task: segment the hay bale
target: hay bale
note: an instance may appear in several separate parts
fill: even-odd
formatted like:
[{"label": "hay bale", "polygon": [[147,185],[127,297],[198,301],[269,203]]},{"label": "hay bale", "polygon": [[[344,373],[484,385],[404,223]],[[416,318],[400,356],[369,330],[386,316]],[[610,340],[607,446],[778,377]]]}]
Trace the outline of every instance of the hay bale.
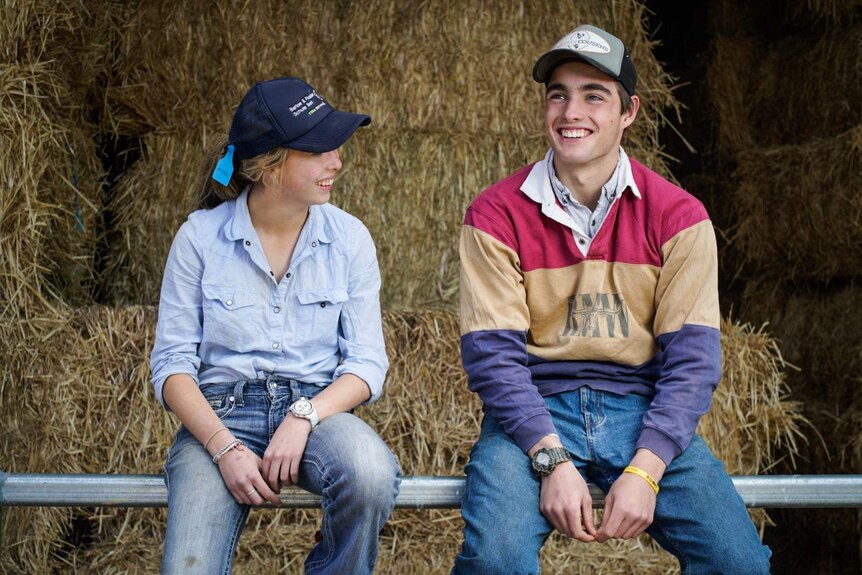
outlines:
[{"label": "hay bale", "polygon": [[106,300],[115,303],[133,304],[138,302],[151,305],[158,303],[163,270],[174,234],[186,218],[197,206],[199,171],[210,136],[205,132],[190,131],[183,135],[148,135],[141,139],[142,156],[118,180],[111,196],[106,203],[106,208],[113,216],[111,241],[106,255],[105,276],[112,278],[106,284]]},{"label": "hay bale", "polygon": [[[857,25],[849,28],[831,28],[813,41],[809,29],[800,35],[787,35],[763,53],[755,54],[756,62],[750,93],[742,104],[750,120],[749,130],[757,145],[770,146],[807,143],[813,138],[823,138],[840,134],[862,123],[858,102],[862,99],[862,26]],[[829,93],[829,105],[815,105],[825,90]],[[792,81],[788,76],[788,70],[793,70]],[[733,69],[730,73],[739,74],[739,69]]]},{"label": "hay bale", "polygon": [[713,55],[707,69],[706,78],[710,104],[714,111],[714,122],[717,128],[716,137],[716,148],[719,154],[725,157],[732,157],[740,151],[752,148],[755,142],[755,135],[751,130],[749,97],[756,77],[758,56],[764,48],[762,40],[755,36],[720,34],[713,39]]},{"label": "hay bale", "polygon": [[[707,69],[708,96],[717,130],[716,149],[721,157],[731,158],[737,153],[754,148],[806,143],[811,140],[838,135],[862,123],[857,103],[862,97],[862,26],[849,24],[825,26],[814,34],[810,25],[795,33],[783,32],[770,40],[769,25],[756,21],[774,17],[775,9],[769,7],[769,16],[751,13],[750,2],[743,6],[724,2],[733,6],[711,9],[711,27],[716,30],[711,60]],[[821,97],[824,89],[829,92],[829,105],[812,105]]]},{"label": "hay bale", "polygon": [[[765,326],[757,329],[751,325],[721,319],[723,379],[714,395],[711,409],[701,420],[697,431],[707,440],[716,456],[724,462],[728,473],[736,475],[751,475],[767,473],[779,463],[782,457],[792,457],[807,440],[801,429],[807,422],[802,415],[802,404],[789,399],[790,393],[785,374],[789,367],[783,358],[777,342],[765,330]],[[783,454],[779,455],[777,447],[782,447]]]},{"label": "hay bale", "polygon": [[337,73],[343,62],[332,54],[341,54],[339,39],[343,33],[338,2],[303,3],[286,9],[281,2],[254,2],[238,8],[229,2],[193,3],[158,1],[123,6],[123,26],[117,49],[116,75],[107,91],[105,128],[120,135],[141,136],[152,132],[178,134],[210,128],[226,132],[229,113],[255,81],[278,76],[296,75],[306,79],[325,96],[337,101],[337,89],[345,89]]},{"label": "hay bale", "polygon": [[86,302],[88,292],[94,280],[93,261],[98,234],[97,216],[98,192],[102,171],[92,139],[62,108],[62,100],[69,95],[63,88],[53,70],[46,64],[0,64],[0,171],[3,175],[3,186],[0,195],[0,232],[2,283],[6,294],[19,306],[29,306],[43,294],[53,293],[68,297],[73,302]]},{"label": "hay bale", "polygon": [[[769,322],[770,330],[780,342],[782,356],[797,369],[788,372],[788,383],[795,397],[803,401],[804,413],[815,425],[822,439],[811,442],[802,452],[805,458],[803,464],[813,473],[857,473],[859,468],[851,465],[855,458],[858,428],[853,423],[858,415],[852,406],[858,405],[859,374],[862,368],[862,289],[851,284],[826,290],[800,287],[790,284],[775,284],[763,281],[750,283],[744,295],[742,309],[746,314]],[[842,446],[831,452],[832,446]]]},{"label": "hay bale", "polygon": [[[8,359],[0,384],[0,408],[14,415],[0,422],[0,469],[18,472],[115,473],[159,473],[177,423],[156,404],[149,386],[148,355],[153,340],[155,308],[135,306],[124,308],[87,307],[74,310],[55,310],[53,323],[19,325],[20,335],[9,337],[3,352]],[[385,394],[378,404],[359,410],[395,451],[406,474],[461,474],[471,444],[478,434],[481,414],[479,398],[469,392],[459,361],[457,316],[447,311],[389,312],[384,313],[384,330],[392,365]],[[1,556],[7,569],[29,572],[73,571],[79,567],[101,573],[152,572],[158,568],[165,510],[13,508],[4,513]],[[701,431],[734,473],[753,473],[767,469],[778,448],[794,451],[800,420],[794,404],[786,399],[780,372],[783,368],[766,333],[724,321],[725,379]],[[462,524],[457,510],[397,511],[382,534],[379,573],[416,574],[447,571],[460,543]],[[321,516],[317,510],[254,511],[242,541],[236,567],[238,573],[299,569]],[[543,561],[548,572],[655,573],[676,572],[675,559],[644,541],[601,546],[577,545],[556,535],[549,543]]]},{"label": "hay bale", "polygon": [[[344,148],[344,171],[334,191],[332,202],[363,220],[375,238],[383,280],[382,298],[385,303],[412,308],[428,302],[454,302],[457,296],[458,261],[457,244],[463,213],[473,195],[502,175],[541,153],[537,138],[530,140],[508,138],[480,148],[483,153],[472,162],[470,155],[478,144],[466,135],[428,137],[414,132],[396,133],[364,130]],[[109,253],[107,269],[112,277],[109,302],[157,304],[164,264],[175,231],[196,206],[198,170],[210,134],[192,132],[183,136],[150,135],[142,139],[144,154],[120,180],[107,208],[115,215],[113,227],[116,238]],[[146,244],[147,250],[135,249]]]},{"label": "hay bale", "polygon": [[735,237],[739,250],[763,278],[810,280],[822,280],[857,277],[861,273],[857,262],[862,261],[862,197],[852,186],[862,162],[862,125],[833,138],[813,140],[803,145],[778,147],[764,150],[749,150],[739,155],[739,166],[735,176],[740,184],[732,194],[740,222]]},{"label": "hay bale", "polygon": [[859,13],[858,9],[862,6],[862,0],[807,0],[803,2],[790,2],[794,19],[804,24],[810,24],[812,20],[817,21],[827,26],[840,26],[853,21]]},{"label": "hay bale", "polygon": [[778,38],[788,29],[808,29],[814,34],[827,30],[846,26],[853,23],[858,15],[858,9],[862,4],[861,0],[772,0],[768,2],[752,2],[744,0],[712,0],[709,4],[709,12],[710,28],[715,31],[735,30],[739,33],[746,33],[756,30],[761,34],[769,34]]},{"label": "hay bale", "polygon": [[430,134],[413,131],[372,131],[361,135],[346,148],[345,161],[348,168],[336,187],[332,201],[363,220],[369,228],[376,243],[383,281],[382,300],[386,306],[409,309],[432,305],[456,306],[459,274],[458,238],[466,207],[479,191],[526,163],[540,159],[544,151],[544,139],[540,136],[530,138],[508,135],[478,137],[468,133]]},{"label": "hay bale", "polygon": [[[709,100],[715,110],[714,121],[717,127],[717,150],[726,157],[754,148],[806,143],[815,138],[820,139],[840,134],[858,125],[862,120],[857,103],[862,95],[862,27],[857,26],[846,30],[832,30],[812,41],[810,36],[785,36],[768,46],[763,34],[719,34],[713,42],[714,52],[707,73]],[[812,105],[825,89],[830,93],[830,105],[818,106]],[[791,68],[795,72],[791,81],[786,74]],[[803,51],[798,46],[808,46]]]},{"label": "hay bale", "polygon": [[[436,132],[509,133],[534,134],[542,128],[536,113],[521,114],[517,111],[541,101],[540,90],[528,77],[534,58],[579,21],[590,21],[613,28],[628,42],[639,68],[641,92],[645,102],[637,132],[651,146],[658,146],[657,130],[665,121],[664,110],[677,106],[670,92],[670,79],[652,54],[654,42],[648,38],[645,8],[634,0],[619,1],[612,9],[601,3],[492,6],[477,0],[468,3],[428,2],[420,9],[380,0],[360,6],[324,1],[285,11],[280,3],[261,2],[247,6],[238,14],[226,2],[193,7],[173,2],[156,2],[128,8],[123,13],[116,78],[109,89],[106,123],[118,134],[141,135],[153,131],[179,133],[188,128],[212,127],[238,100],[253,81],[279,75],[300,75],[341,106],[371,114],[380,126]],[[332,54],[351,54],[351,58],[336,58]],[[493,56],[495,66],[482,65]],[[503,40],[498,30],[509,30]],[[231,54],[215,60],[213,54]]]},{"label": "hay bale", "polygon": [[[76,304],[89,303],[95,276],[94,258],[99,234],[99,193],[103,172],[93,138],[94,131],[86,119],[85,104],[101,61],[97,54],[102,50],[93,31],[109,26],[99,10],[101,3],[39,1],[31,2],[5,2],[0,10],[0,44],[3,48],[0,64],[0,170],[4,180],[0,195],[0,214],[3,254],[0,266],[4,291],[18,305],[27,307],[48,293]],[[87,7],[96,10],[97,15],[89,17]]]}]

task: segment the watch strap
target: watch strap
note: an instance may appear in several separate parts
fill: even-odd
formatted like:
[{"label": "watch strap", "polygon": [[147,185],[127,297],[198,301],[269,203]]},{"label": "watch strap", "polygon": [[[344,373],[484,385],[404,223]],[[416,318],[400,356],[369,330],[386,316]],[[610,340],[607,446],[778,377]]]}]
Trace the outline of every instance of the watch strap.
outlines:
[{"label": "watch strap", "polygon": [[[550,448],[541,448],[534,453],[532,459],[532,466],[537,475],[541,477],[549,475],[560,463],[572,461],[571,454],[563,447],[554,447]],[[549,461],[545,467],[537,463],[537,457],[540,453],[549,456]]]},{"label": "watch strap", "polygon": [[[319,424],[319,418],[316,409],[311,401],[304,398],[302,398],[290,406],[289,411],[295,416],[309,421],[312,430]],[[306,413],[303,413],[294,408],[298,402],[307,402],[311,407],[310,411]]]}]

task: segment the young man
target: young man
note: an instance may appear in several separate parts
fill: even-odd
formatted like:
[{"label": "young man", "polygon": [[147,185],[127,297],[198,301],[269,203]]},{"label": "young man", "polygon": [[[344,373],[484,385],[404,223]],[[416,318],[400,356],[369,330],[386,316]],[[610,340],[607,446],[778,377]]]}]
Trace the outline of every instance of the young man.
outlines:
[{"label": "young man", "polygon": [[[624,130],[634,122],[639,108],[635,67],[622,41],[605,31],[585,24],[572,31],[536,61],[532,78],[546,85],[545,128],[550,148],[545,158],[486,189],[468,208],[461,237],[461,349],[470,387],[482,399],[486,416],[466,470],[467,488],[462,507],[465,541],[452,573],[487,574],[539,573],[539,551],[552,529],[584,542],[634,538],[645,531],[679,559],[682,573],[768,574],[770,550],[762,544],[730,479],[694,429],[707,410],[721,370],[716,244],[713,228],[701,202],[627,156],[620,145]],[[602,524],[594,526],[588,480],[607,493]]]}]

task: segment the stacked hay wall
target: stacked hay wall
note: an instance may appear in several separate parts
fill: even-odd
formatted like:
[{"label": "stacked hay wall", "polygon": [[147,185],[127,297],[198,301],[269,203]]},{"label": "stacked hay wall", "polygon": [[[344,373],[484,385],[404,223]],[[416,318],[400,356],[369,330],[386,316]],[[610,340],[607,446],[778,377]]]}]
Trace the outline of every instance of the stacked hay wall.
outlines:
[{"label": "stacked hay wall", "polygon": [[[4,423],[1,468],[14,471],[82,473],[159,473],[177,425],[173,417],[152,403],[147,356],[154,337],[155,308],[140,306],[117,308],[95,306],[66,312],[50,338],[31,343],[48,361],[33,366],[26,395],[6,384],[0,392],[2,405],[16,405],[16,416]],[[408,475],[460,475],[480,425],[480,401],[469,391],[459,362],[457,314],[446,311],[389,312],[384,313],[384,330],[392,365],[385,395],[377,404],[361,409],[361,415],[383,435]],[[92,509],[9,508],[4,512],[1,566],[8,573],[151,573],[158,570],[165,517],[165,510],[108,508]],[[770,468],[778,450],[794,450],[805,424],[797,404],[789,400],[783,374],[785,368],[773,340],[760,331],[735,322],[722,323],[725,374],[710,413],[699,430],[734,474],[754,474]],[[460,544],[462,522],[458,510],[397,510],[383,532],[378,573],[402,574],[447,573]],[[299,572],[321,516],[317,510],[260,510],[253,512],[239,547],[236,573]],[[542,556],[546,572],[619,573],[678,573],[675,559],[645,540],[606,546],[575,544],[555,535]],[[760,511],[755,517],[762,526],[766,516]]]},{"label": "stacked hay wall", "polygon": [[[767,322],[787,361],[799,368],[790,372],[788,382],[820,436],[803,447],[797,471],[809,473],[862,473],[862,458],[846,445],[860,445],[858,389],[862,334],[858,328],[862,306],[862,197],[858,176],[862,127],[862,51],[859,2],[799,2],[755,3],[726,0],[713,4],[711,22],[714,50],[709,72],[709,88],[718,138],[715,153],[725,174],[733,174],[723,182],[724,196],[731,198],[721,206],[733,226],[724,231],[729,243],[724,254],[723,276],[737,278],[739,297],[734,303],[736,313],[752,322]],[[852,563],[858,569],[862,561],[856,553],[861,539],[855,511],[783,511],[775,516],[797,527],[779,531],[787,549],[797,548],[802,562],[794,565],[810,572],[840,572]]]}]

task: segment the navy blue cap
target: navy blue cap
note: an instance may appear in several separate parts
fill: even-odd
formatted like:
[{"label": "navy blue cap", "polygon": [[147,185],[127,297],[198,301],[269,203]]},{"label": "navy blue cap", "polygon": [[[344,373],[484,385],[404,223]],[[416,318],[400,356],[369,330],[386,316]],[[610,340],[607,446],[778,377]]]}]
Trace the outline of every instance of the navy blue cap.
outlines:
[{"label": "navy blue cap", "polygon": [[256,83],[245,95],[234,115],[229,134],[229,144],[234,146],[234,157],[239,160],[248,159],[278,147],[282,147],[316,153],[328,152],[342,146],[358,128],[372,123],[369,116],[336,110],[327,102],[308,84],[299,78],[286,77]]}]

